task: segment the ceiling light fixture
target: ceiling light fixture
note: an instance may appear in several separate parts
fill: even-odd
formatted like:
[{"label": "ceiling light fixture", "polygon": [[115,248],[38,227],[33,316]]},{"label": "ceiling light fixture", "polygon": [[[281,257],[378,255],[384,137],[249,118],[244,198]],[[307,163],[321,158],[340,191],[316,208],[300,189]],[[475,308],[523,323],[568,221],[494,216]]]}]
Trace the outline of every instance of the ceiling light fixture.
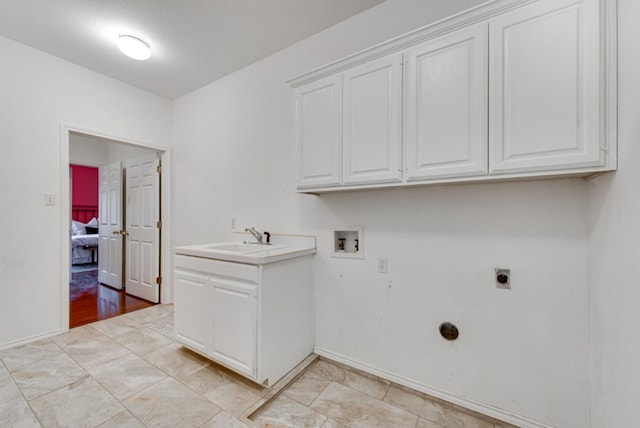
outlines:
[{"label": "ceiling light fixture", "polygon": [[151,54],[151,50],[149,44],[137,37],[129,34],[120,34],[118,41],[118,47],[124,54],[133,59],[142,61],[150,58]]}]

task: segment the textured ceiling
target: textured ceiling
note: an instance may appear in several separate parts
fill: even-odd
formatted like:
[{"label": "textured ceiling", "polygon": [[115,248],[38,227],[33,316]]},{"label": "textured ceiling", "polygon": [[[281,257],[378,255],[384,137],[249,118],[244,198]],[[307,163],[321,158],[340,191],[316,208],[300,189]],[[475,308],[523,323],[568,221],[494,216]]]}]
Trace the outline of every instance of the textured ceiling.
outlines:
[{"label": "textured ceiling", "polygon": [[[59,57],[169,99],[173,99],[265,57],[379,3],[384,0],[0,0],[0,35]],[[132,60],[122,55],[116,47],[116,38],[119,33],[131,33],[143,37],[152,47],[152,58],[144,62]]]}]

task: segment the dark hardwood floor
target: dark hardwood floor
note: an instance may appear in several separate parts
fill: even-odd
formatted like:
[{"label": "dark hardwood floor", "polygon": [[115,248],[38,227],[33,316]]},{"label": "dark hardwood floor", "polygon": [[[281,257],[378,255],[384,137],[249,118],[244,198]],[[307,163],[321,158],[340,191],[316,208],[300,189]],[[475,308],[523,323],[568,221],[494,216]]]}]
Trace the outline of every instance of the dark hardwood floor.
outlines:
[{"label": "dark hardwood floor", "polygon": [[70,287],[70,328],[76,327],[101,320],[153,306],[154,304],[138,298],[127,295],[123,290],[117,290],[99,283],[97,277],[97,270],[72,273]]}]

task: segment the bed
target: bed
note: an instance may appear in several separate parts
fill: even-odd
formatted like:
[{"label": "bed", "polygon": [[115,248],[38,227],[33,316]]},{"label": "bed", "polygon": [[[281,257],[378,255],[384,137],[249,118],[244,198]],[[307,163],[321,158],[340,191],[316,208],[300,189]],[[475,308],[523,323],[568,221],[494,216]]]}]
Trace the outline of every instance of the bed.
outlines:
[{"label": "bed", "polygon": [[99,237],[98,230],[97,207],[84,207],[72,206],[71,236],[71,254],[72,264],[76,265],[80,264],[93,263],[97,262]]}]

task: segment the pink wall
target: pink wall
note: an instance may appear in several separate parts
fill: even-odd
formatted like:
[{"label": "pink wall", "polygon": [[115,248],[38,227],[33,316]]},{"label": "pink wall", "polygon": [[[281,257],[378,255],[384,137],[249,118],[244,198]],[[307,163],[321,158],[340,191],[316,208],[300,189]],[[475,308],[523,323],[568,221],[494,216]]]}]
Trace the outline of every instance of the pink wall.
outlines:
[{"label": "pink wall", "polygon": [[[71,165],[70,167],[72,171],[72,206],[98,206],[98,168],[75,165]],[[84,221],[84,219],[73,217],[74,220]]]}]

